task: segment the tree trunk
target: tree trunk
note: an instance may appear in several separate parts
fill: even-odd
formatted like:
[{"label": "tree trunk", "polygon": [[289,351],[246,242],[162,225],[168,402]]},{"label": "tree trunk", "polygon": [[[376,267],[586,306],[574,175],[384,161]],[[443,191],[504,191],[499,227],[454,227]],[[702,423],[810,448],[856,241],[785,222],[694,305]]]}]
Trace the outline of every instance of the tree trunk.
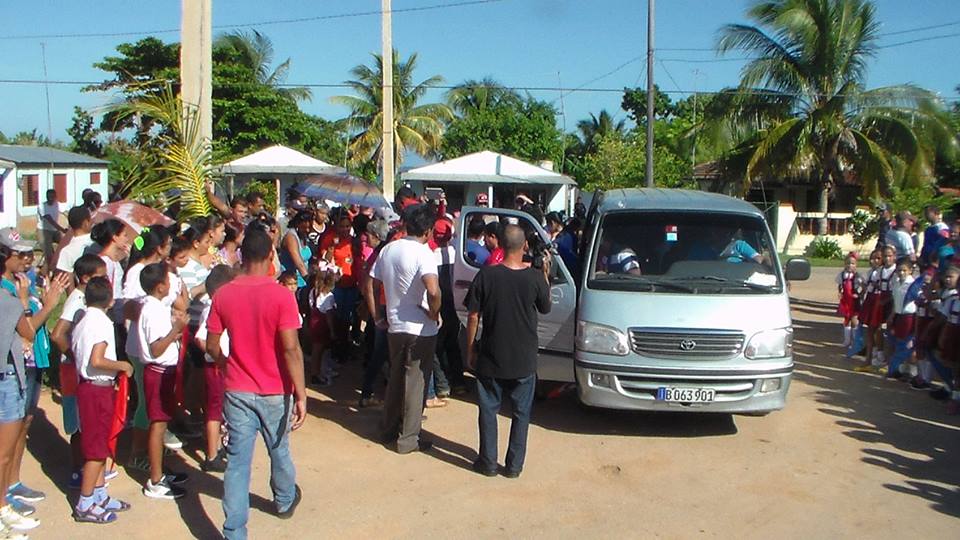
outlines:
[{"label": "tree trunk", "polygon": [[818,235],[826,235],[828,231],[827,227],[829,207],[829,198],[833,184],[831,174],[828,170],[824,174],[820,183],[820,190],[819,205],[818,212],[823,215],[818,221]]}]

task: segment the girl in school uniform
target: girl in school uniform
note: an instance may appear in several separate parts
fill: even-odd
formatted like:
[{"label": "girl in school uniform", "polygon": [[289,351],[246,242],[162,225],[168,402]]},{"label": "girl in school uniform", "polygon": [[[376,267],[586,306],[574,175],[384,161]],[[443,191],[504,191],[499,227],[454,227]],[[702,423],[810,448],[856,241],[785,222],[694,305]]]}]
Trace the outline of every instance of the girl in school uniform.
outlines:
[{"label": "girl in school uniform", "polygon": [[916,309],[914,336],[914,342],[916,365],[916,372],[910,382],[911,387],[918,390],[930,388],[931,372],[932,368],[927,357],[931,348],[931,342],[928,330],[939,307],[939,297],[936,292],[935,269],[929,268],[920,276],[921,285],[915,301]]},{"label": "girl in school uniform", "polygon": [[901,367],[911,357],[914,346],[914,327],[916,311],[916,304],[915,299],[910,293],[914,280],[912,275],[913,267],[911,262],[907,259],[899,263],[892,285],[892,312],[887,321],[887,327],[891,332],[895,341],[895,348],[888,367],[886,378],[901,379],[904,375],[901,371]]},{"label": "girl in school uniform", "polygon": [[[874,343],[873,336],[874,324],[872,320],[874,309],[879,293],[879,274],[882,263],[882,250],[874,250],[869,257],[870,268],[867,277],[863,295],[863,300],[859,313],[859,319],[860,325],[857,333],[864,336],[865,348],[865,365],[856,367],[855,371],[870,371],[870,367]],[[857,352],[856,342],[846,356],[850,357]]]},{"label": "girl in school uniform", "polygon": [[856,253],[850,253],[846,258],[844,270],[838,274],[836,279],[839,297],[838,314],[843,317],[843,347],[851,346],[853,334],[858,322],[857,317],[860,307],[860,295],[864,285],[863,277],[857,271],[857,257]]},{"label": "girl in school uniform", "polygon": [[[955,375],[960,365],[960,297],[957,293],[957,284],[960,277],[960,267],[952,266],[944,274],[944,288],[947,293],[942,298],[941,313],[943,317],[943,324],[938,337],[938,347],[942,361],[948,367],[952,369]],[[952,415],[960,414],[960,392],[956,378],[952,381],[946,381],[953,384],[947,409],[947,413]]]}]

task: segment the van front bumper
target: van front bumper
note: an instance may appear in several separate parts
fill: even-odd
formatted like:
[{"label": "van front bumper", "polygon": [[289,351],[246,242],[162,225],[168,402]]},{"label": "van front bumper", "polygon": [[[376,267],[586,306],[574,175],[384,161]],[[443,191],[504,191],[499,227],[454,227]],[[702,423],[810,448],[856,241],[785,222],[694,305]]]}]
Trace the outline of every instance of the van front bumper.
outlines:
[{"label": "van front bumper", "polygon": [[[620,366],[577,360],[575,367],[579,398],[585,405],[602,408],[630,410],[736,413],[764,413],[778,410],[784,407],[793,369],[792,359],[786,359],[783,365],[764,369],[716,369],[687,367],[679,368]],[[709,403],[680,403],[657,400],[658,389],[667,387],[712,389],[716,392],[714,400]]]}]

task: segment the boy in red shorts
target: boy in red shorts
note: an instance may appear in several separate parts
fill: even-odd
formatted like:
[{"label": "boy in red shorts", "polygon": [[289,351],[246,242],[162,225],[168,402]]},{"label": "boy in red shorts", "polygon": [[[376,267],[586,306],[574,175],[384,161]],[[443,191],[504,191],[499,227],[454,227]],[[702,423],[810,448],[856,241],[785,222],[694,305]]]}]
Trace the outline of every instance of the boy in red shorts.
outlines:
[{"label": "boy in red shorts", "polygon": [[[204,377],[206,389],[206,403],[205,407],[206,425],[206,457],[201,469],[208,472],[223,472],[227,469],[225,451],[220,447],[224,392],[223,373],[209,354],[205,354]],[[207,294],[212,298],[217,290],[234,279],[237,275],[236,270],[226,265],[216,265],[211,271],[205,282]],[[210,311],[210,304],[207,304],[202,312],[200,323],[195,336],[196,345],[202,350],[206,351],[207,321]],[[225,330],[220,336],[220,345],[224,355],[229,355],[229,336]]]},{"label": "boy in red shorts", "polygon": [[138,326],[138,336],[144,369],[143,381],[149,422],[148,441],[148,457],[150,464],[150,477],[142,489],[144,495],[152,498],[172,500],[184,496],[186,492],[178,486],[188,480],[185,474],[164,474],[162,467],[162,460],[164,447],[163,438],[168,423],[174,415],[176,408],[175,382],[182,332],[187,323],[186,314],[173,310],[162,302],[169,292],[170,284],[167,265],[163,263],[154,263],[143,268],[140,277],[141,286],[147,294],[143,301]]},{"label": "boy in red shorts", "polygon": [[133,367],[129,363],[117,361],[115,339],[112,322],[105,312],[113,303],[111,283],[104,277],[92,277],[86,285],[84,293],[86,308],[84,315],[73,329],[71,348],[75,360],[78,379],[76,394],[81,430],[81,452],[85,461],[82,474],[81,495],[73,513],[74,519],[79,522],[110,523],[117,519],[116,512],[128,510],[131,505],[110,497],[106,492],[104,474],[106,458],[110,455],[109,446],[110,431],[113,418],[116,390],[114,384],[117,373],[124,372],[130,378],[133,374]]}]

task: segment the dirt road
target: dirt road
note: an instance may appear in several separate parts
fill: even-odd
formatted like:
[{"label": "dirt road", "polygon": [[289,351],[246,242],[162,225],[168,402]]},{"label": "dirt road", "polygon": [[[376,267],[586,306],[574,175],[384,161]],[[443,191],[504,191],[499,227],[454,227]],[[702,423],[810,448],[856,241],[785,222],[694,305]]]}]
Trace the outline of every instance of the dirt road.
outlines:
[{"label": "dirt road", "polygon": [[[310,392],[310,420],[291,440],[305,499],[293,519],[283,522],[268,514],[270,494],[264,448],[258,447],[252,485],[251,538],[269,538],[658,537],[883,537],[950,538],[958,534],[960,507],[960,420],[944,414],[942,405],[902,384],[851,371],[839,351],[840,330],[833,312],[835,269],[816,269],[810,282],[793,284],[797,367],[786,410],[762,418],[697,415],[599,414],[582,412],[571,395],[535,404],[526,469],[520,479],[486,478],[469,471],[477,443],[475,407],[469,401],[454,401],[445,409],[429,411],[426,426],[437,446],[431,453],[400,456],[373,442],[377,412],[355,409],[357,368],[351,366],[331,392]],[[41,403],[50,421],[38,417],[23,468],[23,480],[50,495],[38,508],[42,524],[31,538],[165,538],[216,538],[223,518],[220,503],[222,477],[198,471],[196,449],[190,448],[170,460],[179,469],[192,471],[189,495],[177,503],[147,499],[139,493],[141,476],[122,475],[111,484],[111,493],[135,505],[117,523],[105,526],[75,524],[69,517],[75,494],[65,490],[69,464],[67,443],[59,432],[60,410],[47,393]],[[501,457],[509,421],[501,417]]]}]

